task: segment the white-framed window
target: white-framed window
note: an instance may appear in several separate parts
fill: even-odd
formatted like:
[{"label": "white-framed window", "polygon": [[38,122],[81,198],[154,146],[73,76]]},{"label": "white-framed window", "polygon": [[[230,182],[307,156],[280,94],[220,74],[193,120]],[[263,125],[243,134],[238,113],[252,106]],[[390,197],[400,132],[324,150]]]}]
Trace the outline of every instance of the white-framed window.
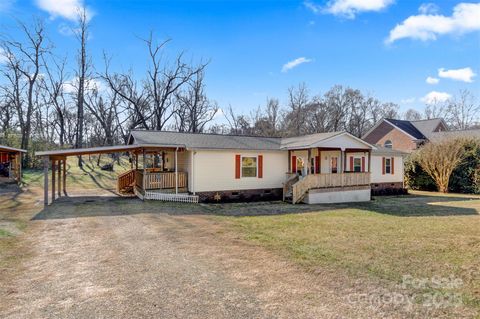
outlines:
[{"label": "white-framed window", "polygon": [[353,171],[356,172],[361,172],[362,170],[362,163],[361,158],[354,158],[353,163]]},{"label": "white-framed window", "polygon": [[257,177],[257,157],[253,156],[246,156],[241,158],[241,177]]},{"label": "white-framed window", "polygon": [[385,173],[387,174],[391,174],[391,158],[386,158],[385,161]]},{"label": "white-framed window", "polygon": [[389,149],[393,148],[393,144],[391,140],[387,140],[386,142],[385,140],[384,147],[387,148],[391,148]]}]

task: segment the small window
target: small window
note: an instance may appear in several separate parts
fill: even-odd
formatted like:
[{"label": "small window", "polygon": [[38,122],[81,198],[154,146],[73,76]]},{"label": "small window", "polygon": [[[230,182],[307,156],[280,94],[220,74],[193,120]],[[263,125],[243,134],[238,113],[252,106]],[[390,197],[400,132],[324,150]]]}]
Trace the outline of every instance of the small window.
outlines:
[{"label": "small window", "polygon": [[393,144],[392,144],[391,140],[387,140],[386,142],[385,140],[384,146],[385,148],[389,148],[391,149],[393,148]]},{"label": "small window", "polygon": [[385,173],[387,174],[391,174],[391,158],[386,158],[385,161]]},{"label": "small window", "polygon": [[353,171],[356,172],[361,172],[361,158],[354,158],[354,160],[353,165],[354,163]]},{"label": "small window", "polygon": [[256,177],[257,175],[257,158],[255,157],[242,157],[242,177]]}]

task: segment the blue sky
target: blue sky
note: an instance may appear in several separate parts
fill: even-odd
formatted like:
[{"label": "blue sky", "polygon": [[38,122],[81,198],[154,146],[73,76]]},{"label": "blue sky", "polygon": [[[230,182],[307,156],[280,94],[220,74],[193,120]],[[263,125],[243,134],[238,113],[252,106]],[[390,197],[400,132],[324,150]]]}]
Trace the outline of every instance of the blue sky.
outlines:
[{"label": "blue sky", "polygon": [[113,67],[119,70],[132,68],[140,78],[146,69],[146,53],[139,37],[146,37],[152,29],[159,40],[169,38],[173,40],[168,47],[169,54],[184,50],[193,61],[211,60],[206,76],[208,94],[224,108],[230,104],[244,114],[264,103],[267,97],[277,97],[285,103],[287,88],[305,81],[313,94],[323,93],[336,83],[360,89],[385,101],[392,101],[401,105],[401,111],[412,108],[422,111],[425,98],[429,93],[439,99],[456,93],[461,89],[469,89],[480,98],[480,17],[480,3],[461,1],[342,0],[322,1],[219,1],[149,1],[35,0],[0,0],[0,22],[2,29],[14,34],[15,19],[27,21],[33,16],[46,17],[50,37],[60,55],[67,53],[73,58],[76,43],[73,37],[64,33],[72,24],[72,6],[86,6],[91,13],[91,36],[89,50],[98,69],[102,69],[102,51],[106,52],[113,57]]}]

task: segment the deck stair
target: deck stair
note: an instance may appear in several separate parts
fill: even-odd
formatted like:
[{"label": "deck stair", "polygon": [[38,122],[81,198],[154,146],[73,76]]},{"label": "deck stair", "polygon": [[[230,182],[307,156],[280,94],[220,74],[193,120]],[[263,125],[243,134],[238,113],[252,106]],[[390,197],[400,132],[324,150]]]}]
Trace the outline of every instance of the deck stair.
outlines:
[{"label": "deck stair", "polygon": [[117,193],[123,196],[134,196],[135,178],[135,170],[130,170],[118,176],[117,183]]}]

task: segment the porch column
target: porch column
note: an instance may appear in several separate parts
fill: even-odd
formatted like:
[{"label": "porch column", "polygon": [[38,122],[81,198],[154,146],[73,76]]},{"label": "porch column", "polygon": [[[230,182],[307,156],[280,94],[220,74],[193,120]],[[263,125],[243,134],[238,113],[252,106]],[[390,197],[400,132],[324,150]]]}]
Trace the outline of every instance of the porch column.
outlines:
[{"label": "porch column", "polygon": [[44,162],[44,206],[47,206],[48,204],[48,174],[49,164],[49,160],[48,156],[44,156],[43,160]]},{"label": "porch column", "polygon": [[340,160],[340,170],[339,168],[340,173],[344,173],[344,161],[345,163],[344,155],[344,151],[345,150],[341,149]]},{"label": "porch column", "polygon": [[291,163],[291,150],[288,150],[288,166],[287,173],[290,173],[292,171],[291,166],[292,168]]},{"label": "porch column", "polygon": [[63,191],[65,197],[67,195],[66,188],[66,170],[67,160],[66,157],[63,161]]},{"label": "porch column", "polygon": [[63,160],[58,160],[58,188],[57,193],[58,191],[58,197],[61,197],[61,190],[62,182],[61,184],[62,176],[61,172],[62,166],[62,164]]},{"label": "porch column", "polygon": [[307,152],[307,175],[310,175],[311,173],[311,149],[309,148]]},{"label": "porch column", "polygon": [[370,174],[371,170],[371,152],[373,151],[369,150],[368,151],[368,171]]},{"label": "porch column", "polygon": [[137,171],[138,169],[138,153],[135,153],[135,167]]},{"label": "porch column", "polygon": [[22,179],[22,153],[21,151],[18,155],[18,164],[17,162],[18,168],[18,182],[21,183]]},{"label": "porch column", "polygon": [[194,176],[195,158],[195,151],[192,151],[191,154],[192,154],[192,158],[191,163],[192,161],[191,174],[191,187],[193,195],[195,195],[195,183]]},{"label": "porch column", "polygon": [[146,156],[145,149],[143,149],[143,174],[142,183],[143,191],[146,192]]},{"label": "porch column", "polygon": [[322,159],[321,150],[319,147],[317,150],[319,160],[318,162],[318,166],[320,167],[316,168],[316,173],[318,170],[318,174],[319,174],[323,173],[321,172],[321,168],[322,164],[321,166]]},{"label": "porch column", "polygon": [[176,148],[175,151],[175,193],[178,194],[178,171],[177,162],[178,164],[177,158],[178,148]]},{"label": "porch column", "polygon": [[52,172],[52,204],[55,200],[55,189],[56,179],[55,175],[56,171],[55,163],[56,161],[52,159],[52,168],[51,166]]}]

